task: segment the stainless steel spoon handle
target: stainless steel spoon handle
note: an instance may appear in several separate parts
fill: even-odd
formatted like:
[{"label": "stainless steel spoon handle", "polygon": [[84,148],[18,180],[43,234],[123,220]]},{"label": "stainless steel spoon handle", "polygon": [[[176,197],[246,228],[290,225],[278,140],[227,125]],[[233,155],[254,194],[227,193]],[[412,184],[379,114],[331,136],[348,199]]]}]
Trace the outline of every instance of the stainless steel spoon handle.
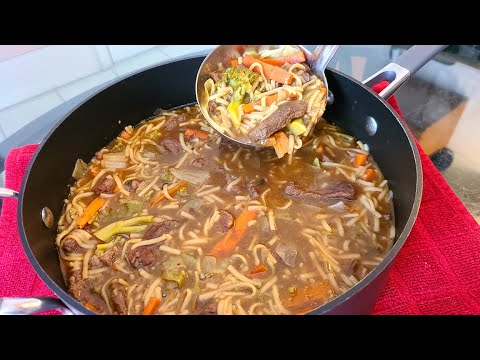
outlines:
[{"label": "stainless steel spoon handle", "polygon": [[341,45],[323,45],[315,48],[312,54],[311,60],[312,66],[312,70],[316,73],[323,73],[325,70],[328,64],[331,60]]},{"label": "stainless steel spoon handle", "polygon": [[5,188],[1,188],[0,186],[0,198],[18,198],[19,193],[13,190]]},{"label": "stainless steel spoon handle", "polygon": [[36,297],[32,298],[0,298],[0,315],[30,315],[50,310],[59,310],[64,315],[73,315],[70,309],[65,306],[62,301],[51,297]]}]

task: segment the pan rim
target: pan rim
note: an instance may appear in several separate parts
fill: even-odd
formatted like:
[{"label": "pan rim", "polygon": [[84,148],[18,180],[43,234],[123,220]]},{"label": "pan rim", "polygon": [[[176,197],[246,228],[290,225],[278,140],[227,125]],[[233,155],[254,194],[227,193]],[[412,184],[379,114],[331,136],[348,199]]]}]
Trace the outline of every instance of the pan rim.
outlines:
[{"label": "pan rim", "polygon": [[[340,305],[361,291],[378,277],[391,264],[406,241],[412,229],[418,215],[423,191],[423,175],[420,155],[413,136],[402,119],[388,103],[370,88],[350,76],[331,68],[327,68],[327,72],[332,72],[349,80],[370,93],[388,109],[402,129],[412,150],[415,164],[416,176],[416,187],[413,205],[406,223],[394,244],[381,263],[374,268],[368,275],[347,291],[339,296],[314,310],[310,311],[306,315],[318,315],[327,313]],[[36,258],[27,239],[23,218],[24,193],[29,179],[31,170],[39,154],[52,135],[65,120],[87,102],[105,90],[129,78],[158,67],[188,60],[205,58],[204,55],[195,54],[157,63],[125,75],[114,81],[108,82],[73,108],[66,114],[59,119],[39,145],[31,159],[23,178],[17,205],[17,222],[19,234],[23,249],[29,261],[36,273],[55,295],[59,297],[69,308],[77,314],[95,315],[95,313],[85,307],[51,279]]]}]

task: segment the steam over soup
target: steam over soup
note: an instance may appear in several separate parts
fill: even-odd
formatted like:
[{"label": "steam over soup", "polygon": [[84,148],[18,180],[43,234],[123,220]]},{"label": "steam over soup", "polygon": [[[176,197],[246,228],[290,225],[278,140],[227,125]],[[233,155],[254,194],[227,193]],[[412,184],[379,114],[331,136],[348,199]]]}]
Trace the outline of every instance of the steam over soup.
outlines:
[{"label": "steam over soup", "polygon": [[303,147],[280,159],[272,148],[242,148],[224,139],[208,127],[196,105],[164,113],[133,128],[129,126],[110,144],[97,152],[88,165],[79,159],[73,172],[76,182],[72,187],[58,226],[57,244],[63,272],[71,295],[92,311],[102,314],[301,314],[317,308],[351,288],[381,262],[393,243],[394,229],[391,194],[386,181],[368,151],[368,147],[329,123],[319,120],[313,135],[302,139]]}]

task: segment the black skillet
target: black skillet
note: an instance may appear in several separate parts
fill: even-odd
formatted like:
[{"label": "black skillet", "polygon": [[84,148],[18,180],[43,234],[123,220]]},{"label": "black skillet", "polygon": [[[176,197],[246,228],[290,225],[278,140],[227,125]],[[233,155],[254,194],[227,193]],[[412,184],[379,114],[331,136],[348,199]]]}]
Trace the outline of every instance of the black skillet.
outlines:
[{"label": "black skillet", "polygon": [[[58,123],[38,148],[25,174],[20,194],[6,189],[0,189],[0,196],[18,197],[18,224],[21,241],[27,256],[38,275],[57,296],[59,300],[41,298],[19,299],[0,299],[0,313],[30,313],[53,308],[62,308],[66,314],[70,310],[76,314],[94,314],[68,294],[60,268],[58,255],[55,245],[56,225],[49,229],[42,223],[41,214],[43,207],[50,208],[56,221],[60,216],[64,200],[73,181],[71,176],[75,162],[79,157],[88,163],[97,150],[109,143],[127,125],[136,123],[152,115],[158,108],[167,109],[195,102],[195,78],[204,56],[182,59],[149,68],[128,76],[101,90],[81,104]],[[309,314],[369,314],[385,282],[392,263],[410,233],[418,212],[422,191],[422,171],[419,155],[413,137],[395,111],[385,101],[414,73],[447,46],[433,46],[414,46],[399,58],[362,83],[333,69],[325,70],[329,88],[335,97],[334,103],[328,107],[324,115],[327,120],[340,126],[370,147],[371,153],[388,181],[393,194],[396,233],[395,244],[382,263],[351,289]],[[390,85],[377,96],[369,87],[382,80],[390,81]]]}]

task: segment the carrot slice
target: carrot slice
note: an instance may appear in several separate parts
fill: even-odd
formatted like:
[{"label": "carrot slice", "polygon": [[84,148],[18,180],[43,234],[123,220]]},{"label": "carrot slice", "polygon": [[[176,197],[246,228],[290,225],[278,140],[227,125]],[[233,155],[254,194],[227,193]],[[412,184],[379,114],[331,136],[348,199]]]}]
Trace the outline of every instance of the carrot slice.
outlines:
[{"label": "carrot slice", "polygon": [[257,213],[253,211],[249,211],[247,205],[243,210],[235,221],[235,223],[233,227],[227,234],[224,238],[215,244],[209,253],[209,255],[217,257],[227,256],[232,252],[242,239],[245,233],[248,228],[248,222],[257,218]]},{"label": "carrot slice", "polygon": [[[169,190],[168,189],[168,194],[171,195],[175,194],[177,192],[189,184],[185,181],[182,181]],[[157,199],[153,200],[152,205],[153,206],[154,206],[166,199],[165,195],[161,194]]]},{"label": "carrot slice", "polygon": [[357,167],[362,166],[365,164],[367,157],[365,154],[357,154],[355,157],[355,164]]},{"label": "carrot slice", "polygon": [[232,60],[231,59],[230,65],[231,63],[231,67],[236,67],[238,64],[238,60],[236,59]]},{"label": "carrot slice", "polygon": [[188,128],[185,132],[185,136],[192,136],[199,139],[207,139],[209,135],[209,133],[208,132],[196,129]]},{"label": "carrot slice", "polygon": [[121,138],[125,140],[129,140],[131,137],[131,136],[128,132],[124,131],[122,131],[122,133],[120,135]]},{"label": "carrot slice", "polygon": [[88,302],[82,305],[86,306],[85,307],[94,312],[97,312],[98,310],[94,305]]},{"label": "carrot slice", "polygon": [[262,263],[256,267],[251,270],[250,270],[248,274],[251,275],[262,273],[267,271],[267,270],[266,266]]},{"label": "carrot slice", "polygon": [[100,171],[98,168],[92,168],[90,171],[90,172],[93,177],[97,176]]},{"label": "carrot slice", "polygon": [[276,144],[273,146],[276,153],[279,158],[282,158],[288,151],[289,140],[285,133],[281,132],[277,132],[274,136],[275,136]]},{"label": "carrot slice", "polygon": [[376,171],[373,169],[367,169],[365,172],[364,176],[364,180],[370,182],[376,178]]},{"label": "carrot slice", "polygon": [[76,221],[76,223],[79,228],[83,228],[95,215],[105,203],[106,199],[99,197],[97,197],[89,204],[82,214]]},{"label": "carrot slice", "polygon": [[[261,66],[263,70],[265,76],[270,79],[278,82],[283,84],[290,85],[293,81],[294,78],[292,74],[285,70],[279,67],[268,64],[259,59],[253,57],[249,55],[244,55],[243,60],[243,64],[249,68],[253,63],[258,62]],[[253,71],[260,73],[260,72],[257,66]]]},{"label": "carrot slice", "polygon": [[326,299],[328,292],[331,288],[329,284],[325,281],[320,281],[296,289],[296,292],[292,295],[285,299],[282,300],[286,308],[290,308],[302,305],[309,302],[324,299]]},{"label": "carrot slice", "polygon": [[158,307],[160,303],[160,299],[156,297],[151,297],[149,300],[142,313],[142,315],[152,315]]},{"label": "carrot slice", "polygon": [[303,51],[300,51],[293,54],[286,56],[278,58],[261,58],[262,61],[269,64],[277,66],[282,66],[286,63],[292,64],[301,63],[306,61]]}]

